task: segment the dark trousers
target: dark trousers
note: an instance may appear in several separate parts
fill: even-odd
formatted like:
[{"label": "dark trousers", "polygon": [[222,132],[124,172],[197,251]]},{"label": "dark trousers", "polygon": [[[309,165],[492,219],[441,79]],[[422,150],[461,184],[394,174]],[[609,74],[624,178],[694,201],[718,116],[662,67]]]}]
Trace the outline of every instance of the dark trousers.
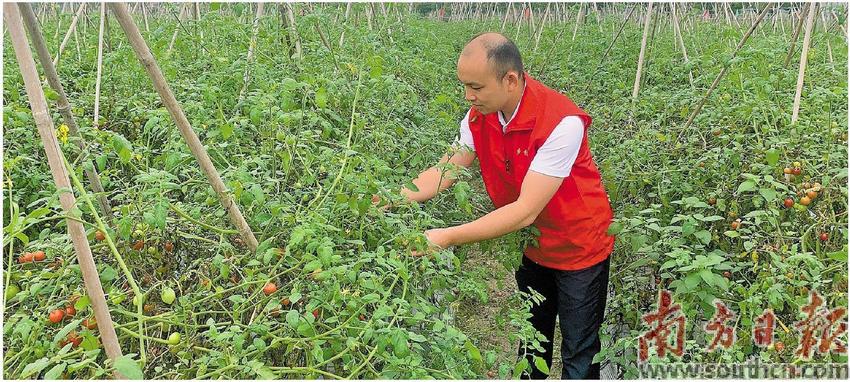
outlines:
[{"label": "dark trousers", "polygon": [[[533,326],[547,338],[548,342],[541,344],[546,351],[542,353],[521,346],[519,352],[520,356],[527,353],[528,363],[534,365],[532,356],[536,355],[544,359],[550,368],[552,364],[554,335],[556,316],[560,318],[560,327],[562,336],[561,355],[563,366],[561,379],[600,379],[600,364],[592,364],[593,356],[600,351],[601,345],[598,332],[603,321],[606,302],[610,259],[581,270],[565,271],[544,267],[523,256],[522,264],[516,272],[516,278],[520,292],[527,292],[532,288],[546,298],[540,305],[534,305],[531,310],[533,316],[530,320]],[[545,379],[547,376],[532,366],[533,370],[530,376],[524,373],[522,379]]]}]

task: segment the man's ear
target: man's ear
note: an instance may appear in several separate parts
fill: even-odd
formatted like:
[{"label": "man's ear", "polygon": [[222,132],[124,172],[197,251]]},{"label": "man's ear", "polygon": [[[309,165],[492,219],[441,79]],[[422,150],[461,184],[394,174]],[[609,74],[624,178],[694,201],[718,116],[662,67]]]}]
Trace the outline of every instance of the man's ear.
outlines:
[{"label": "man's ear", "polygon": [[504,79],[506,80],[506,85],[519,87],[519,76],[517,72],[515,71],[508,71],[505,75]]}]

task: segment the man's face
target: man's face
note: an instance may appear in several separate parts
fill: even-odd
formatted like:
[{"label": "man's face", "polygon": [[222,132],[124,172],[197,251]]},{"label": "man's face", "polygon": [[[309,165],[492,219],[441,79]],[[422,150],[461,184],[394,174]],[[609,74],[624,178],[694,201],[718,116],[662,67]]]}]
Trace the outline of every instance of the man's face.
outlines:
[{"label": "man's face", "polygon": [[461,55],[458,61],[457,72],[458,79],[464,86],[465,99],[470,103],[473,108],[483,114],[490,114],[502,109],[509,100],[514,88],[508,80],[509,74],[499,79],[494,72],[483,50],[467,55]]}]

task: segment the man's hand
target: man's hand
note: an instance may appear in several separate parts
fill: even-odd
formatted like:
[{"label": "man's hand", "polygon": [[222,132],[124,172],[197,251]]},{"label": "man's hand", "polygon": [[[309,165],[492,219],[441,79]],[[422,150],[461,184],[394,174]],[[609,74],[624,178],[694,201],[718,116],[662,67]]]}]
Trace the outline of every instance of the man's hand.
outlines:
[{"label": "man's hand", "polygon": [[430,255],[447,248],[451,246],[450,232],[448,228],[442,228],[438,229],[425,230],[424,235],[428,242],[428,248],[424,251],[419,251],[415,250],[411,251],[411,255],[416,257],[424,255]]}]

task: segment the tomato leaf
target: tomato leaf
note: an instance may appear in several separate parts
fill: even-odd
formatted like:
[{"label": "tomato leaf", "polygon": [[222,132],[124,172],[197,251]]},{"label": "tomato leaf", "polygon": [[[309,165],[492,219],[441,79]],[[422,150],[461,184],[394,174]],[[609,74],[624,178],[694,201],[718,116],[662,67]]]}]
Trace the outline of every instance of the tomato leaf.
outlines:
[{"label": "tomato leaf", "polygon": [[114,365],[114,369],[128,379],[133,380],[140,380],[144,378],[143,375],[142,370],[137,361],[132,358],[136,354],[131,353],[123,356],[115,360]]},{"label": "tomato leaf", "polygon": [[25,379],[33,375],[36,375],[49,365],[49,359],[45,357],[34,362],[29,364],[24,368],[20,377],[21,379]]}]

